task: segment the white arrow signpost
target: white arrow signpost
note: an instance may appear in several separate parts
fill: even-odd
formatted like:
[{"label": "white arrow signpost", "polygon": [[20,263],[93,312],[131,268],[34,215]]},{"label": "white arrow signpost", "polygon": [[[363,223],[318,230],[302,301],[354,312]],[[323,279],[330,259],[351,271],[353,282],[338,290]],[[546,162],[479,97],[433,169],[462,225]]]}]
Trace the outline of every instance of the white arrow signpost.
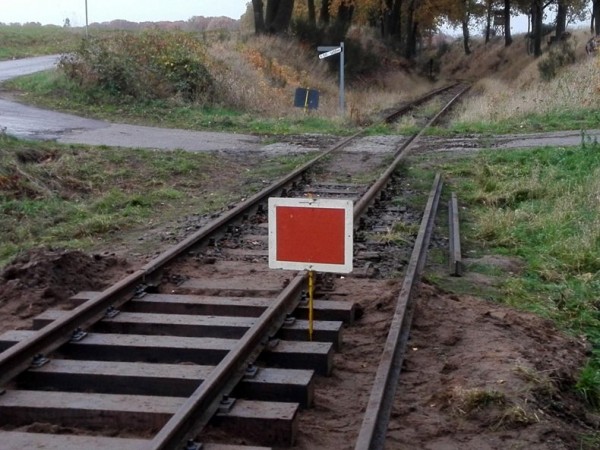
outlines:
[{"label": "white arrow signpost", "polygon": [[334,49],[324,53],[320,54],[319,57],[320,59],[324,59],[328,57],[342,52],[342,48],[340,47],[336,48],[334,48]]},{"label": "white arrow signpost", "polygon": [[344,44],[345,43],[341,42],[339,47],[335,46],[318,46],[317,50],[324,53],[319,54],[319,59],[324,59],[333,55],[340,54],[340,79],[339,96],[340,110],[343,115],[345,111],[344,86]]}]

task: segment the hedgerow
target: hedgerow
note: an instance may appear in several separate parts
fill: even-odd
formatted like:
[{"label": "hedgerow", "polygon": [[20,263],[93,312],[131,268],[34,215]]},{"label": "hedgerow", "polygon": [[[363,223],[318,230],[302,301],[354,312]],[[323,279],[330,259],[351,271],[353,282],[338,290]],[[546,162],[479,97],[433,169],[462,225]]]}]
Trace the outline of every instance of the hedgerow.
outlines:
[{"label": "hedgerow", "polygon": [[137,34],[122,32],[108,36],[85,38],[75,52],[62,56],[59,66],[70,79],[76,82],[85,90],[94,91],[99,90],[122,101],[166,99],[176,97],[184,101],[205,104],[214,101],[215,91],[214,81],[208,69],[208,60],[202,44],[189,33],[156,31],[152,30]]}]

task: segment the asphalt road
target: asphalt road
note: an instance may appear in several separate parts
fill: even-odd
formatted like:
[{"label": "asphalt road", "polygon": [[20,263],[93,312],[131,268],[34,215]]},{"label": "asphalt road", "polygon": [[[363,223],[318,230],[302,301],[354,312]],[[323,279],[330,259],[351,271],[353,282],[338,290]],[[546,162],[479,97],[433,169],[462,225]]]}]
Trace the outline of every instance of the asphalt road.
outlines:
[{"label": "asphalt road", "polygon": [[[181,149],[189,151],[228,151],[261,150],[269,152],[291,153],[305,150],[300,147],[285,145],[281,149],[275,144],[262,147],[260,138],[250,135],[208,132],[201,132],[120,124],[85,118],[24,105],[10,100],[0,94],[0,130],[17,137],[29,139],[50,140],[68,144],[101,145],[134,148],[145,148],[167,150]],[[436,142],[435,148],[474,150],[481,148],[522,148],[544,146],[576,146],[582,143],[582,135],[580,131],[568,131],[566,132],[525,134],[521,135],[500,136],[493,138],[486,137],[485,142],[476,137],[471,138],[448,139],[443,142]],[[19,76],[54,68],[59,57],[55,55],[0,62],[0,82]],[[584,140],[592,142],[600,140],[600,130],[586,130]]]},{"label": "asphalt road", "polygon": [[[168,150],[181,149],[191,151],[227,151],[252,150],[260,148],[260,138],[255,136],[229,133],[200,132],[119,124],[85,118],[24,105],[0,96],[0,129],[6,133],[20,138],[56,141],[60,143],[114,146],[132,148],[146,148]],[[45,56],[0,62],[0,82],[16,77],[54,68],[59,56]]]}]

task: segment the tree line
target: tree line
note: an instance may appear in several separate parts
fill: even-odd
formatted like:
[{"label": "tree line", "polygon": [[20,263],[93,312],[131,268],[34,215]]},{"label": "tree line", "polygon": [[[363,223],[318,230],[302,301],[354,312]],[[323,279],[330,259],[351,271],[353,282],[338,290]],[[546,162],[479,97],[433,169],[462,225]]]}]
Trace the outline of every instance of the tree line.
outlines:
[{"label": "tree line", "polygon": [[528,38],[532,39],[534,56],[541,56],[544,35],[551,31],[555,34],[553,41],[558,40],[564,35],[568,23],[575,20],[582,20],[591,15],[591,30],[594,35],[600,34],[600,0],[313,0],[252,0],[248,11],[253,17],[255,31],[259,34],[285,34],[294,26],[317,33],[327,30],[336,30],[337,34],[347,31],[351,25],[367,25],[378,28],[381,38],[395,48],[408,59],[412,59],[417,55],[419,42],[437,32],[443,23],[462,30],[464,53],[470,54],[470,30],[480,26],[487,44],[496,29],[502,30],[506,47],[513,43],[511,32],[511,18],[525,13],[529,18]]}]

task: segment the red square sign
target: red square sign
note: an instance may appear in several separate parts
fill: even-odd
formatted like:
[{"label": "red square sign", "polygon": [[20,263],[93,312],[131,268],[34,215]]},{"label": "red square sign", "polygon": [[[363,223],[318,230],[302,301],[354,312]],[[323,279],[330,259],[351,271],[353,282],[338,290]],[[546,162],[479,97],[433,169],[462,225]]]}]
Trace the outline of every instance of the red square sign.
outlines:
[{"label": "red square sign", "polygon": [[298,270],[315,270],[331,272],[348,273],[352,271],[353,219],[352,201],[342,200],[301,198],[297,199],[283,198],[270,198],[269,203],[269,267]]}]

